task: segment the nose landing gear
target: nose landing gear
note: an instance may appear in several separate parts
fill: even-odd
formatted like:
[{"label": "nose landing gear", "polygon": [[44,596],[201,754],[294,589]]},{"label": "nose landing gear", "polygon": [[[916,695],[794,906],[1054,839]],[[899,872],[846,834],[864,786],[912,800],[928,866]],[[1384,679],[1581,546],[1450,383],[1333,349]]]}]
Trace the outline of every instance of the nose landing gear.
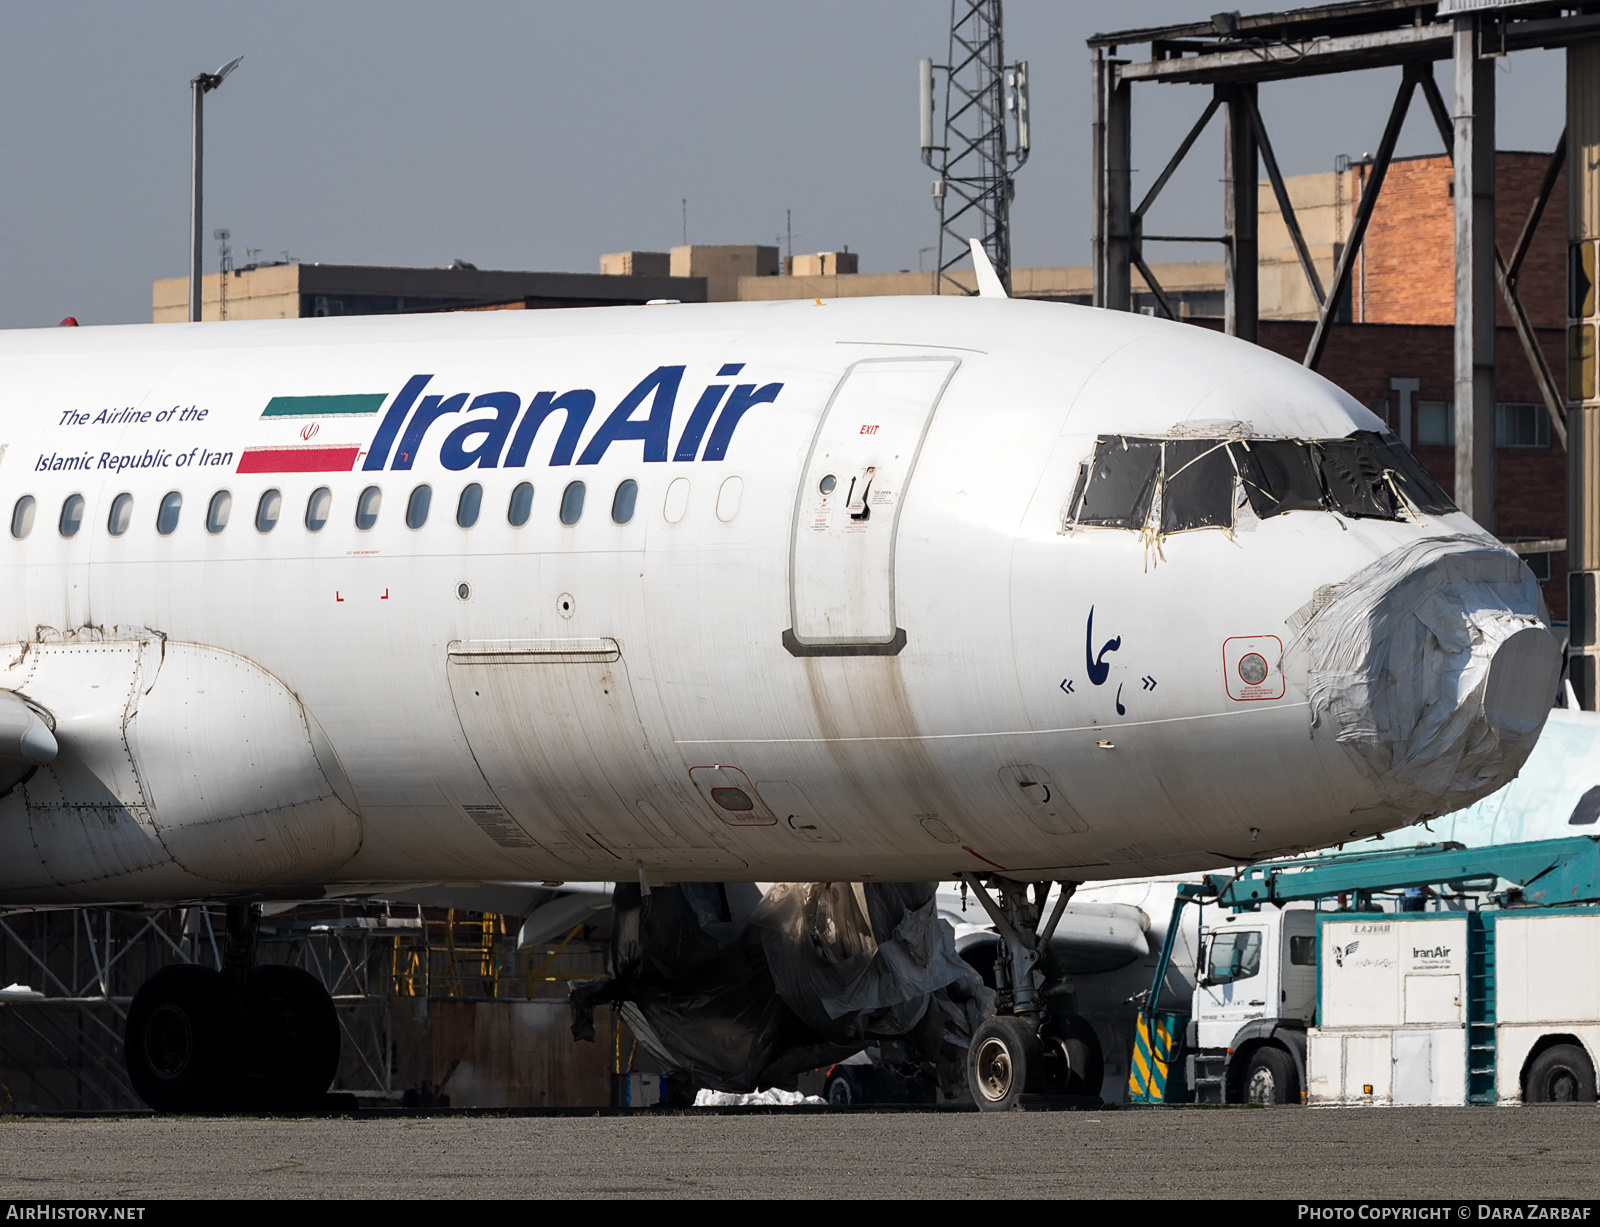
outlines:
[{"label": "nose landing gear", "polygon": [[126,1062],[133,1088],[148,1105],[159,1111],[185,1112],[309,1106],[323,1096],[337,1071],[340,1039],[339,1025],[331,997],[315,978],[301,969],[280,965],[253,965],[260,913],[258,906],[241,904],[228,907],[228,941],[221,972],[195,964],[178,964],[161,969],[144,981],[130,1006],[125,1033]]},{"label": "nose landing gear", "polygon": [[998,1111],[1020,1107],[1024,1097],[1061,1100],[1098,1098],[1103,1075],[1102,1049],[1090,1023],[1072,1010],[1072,986],[1049,953],[1049,943],[1077,884],[1063,882],[1049,921],[1041,928],[1039,923],[1050,882],[1033,883],[1031,889],[1007,879],[966,874],[961,876],[988,914],[1003,941],[994,966],[997,1012],[978,1026],[968,1049],[967,1084],[981,1110]]}]

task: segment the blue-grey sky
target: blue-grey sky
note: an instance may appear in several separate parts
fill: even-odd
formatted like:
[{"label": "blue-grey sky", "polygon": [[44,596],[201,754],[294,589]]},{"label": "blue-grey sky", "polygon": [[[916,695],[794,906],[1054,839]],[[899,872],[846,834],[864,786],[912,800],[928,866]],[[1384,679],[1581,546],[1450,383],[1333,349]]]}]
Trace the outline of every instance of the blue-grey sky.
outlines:
[{"label": "blue-grey sky", "polygon": [[[594,271],[602,251],[666,248],[682,240],[681,200],[688,198],[688,239],[702,243],[774,243],[792,209],[796,251],[851,247],[867,272],[912,268],[936,236],[927,171],[916,150],[915,64],[920,57],[946,58],[950,4],[937,0],[623,0],[420,3],[415,0],[324,0],[10,3],[0,58],[0,327],[52,324],[69,313],[88,323],[148,321],[152,279],[187,272],[189,79],[243,53],[246,62],[207,102],[207,269],[217,267],[212,228],[228,227],[241,264],[246,249],[332,263],[443,265],[458,257],[486,268]],[[1171,0],[1007,0],[1007,58],[1030,60],[1035,148],[1016,185],[1013,259],[1018,266],[1087,263],[1090,239],[1088,34],[1103,30],[1198,19],[1217,6]],[[1262,105],[1285,174],[1328,170],[1337,154],[1375,149],[1399,74],[1392,70],[1263,86]],[[1522,53],[1500,62],[1500,147],[1548,149],[1562,128],[1563,62],[1559,53]],[[1135,182],[1149,182],[1206,99],[1203,87],[1135,87]],[[1213,232],[1220,224],[1219,143],[1215,124],[1152,216],[1151,230]],[[1419,105],[1408,125],[1401,153],[1435,152],[1438,142]]]}]

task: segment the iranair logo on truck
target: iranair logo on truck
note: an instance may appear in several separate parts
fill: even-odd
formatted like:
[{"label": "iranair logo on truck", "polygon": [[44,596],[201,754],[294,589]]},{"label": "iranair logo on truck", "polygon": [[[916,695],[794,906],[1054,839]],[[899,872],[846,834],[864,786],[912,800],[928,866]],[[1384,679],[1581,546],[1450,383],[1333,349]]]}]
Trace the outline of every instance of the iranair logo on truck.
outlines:
[{"label": "iranair logo on truck", "polygon": [[[260,417],[264,420],[302,419],[301,444],[246,448],[236,470],[241,473],[351,472],[412,469],[419,459],[435,456],[447,470],[527,467],[534,459],[535,440],[547,419],[560,421],[547,457],[550,466],[599,464],[613,444],[637,440],[645,463],[724,460],[741,418],[756,406],[775,402],[783,383],[712,383],[701,392],[674,440],[673,419],[686,366],[658,366],[620,400],[578,450],[598,403],[594,390],[539,391],[525,401],[517,392],[428,392],[434,375],[414,374],[396,394],[374,393],[273,397]],[[743,370],[742,362],[721,366],[717,378],[731,380]],[[339,442],[321,439],[323,432],[343,436]],[[373,430],[366,443],[358,441],[368,428]]]},{"label": "iranair logo on truck", "polygon": [[1343,967],[1346,955],[1353,955],[1359,948],[1360,942],[1350,942],[1344,946],[1334,945],[1333,950],[1337,967]]}]

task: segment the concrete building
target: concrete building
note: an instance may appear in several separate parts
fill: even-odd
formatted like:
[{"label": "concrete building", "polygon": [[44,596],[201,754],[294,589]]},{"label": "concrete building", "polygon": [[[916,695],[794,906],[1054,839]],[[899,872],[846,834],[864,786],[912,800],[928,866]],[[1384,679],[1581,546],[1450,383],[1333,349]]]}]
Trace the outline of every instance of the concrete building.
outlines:
[{"label": "concrete building", "polygon": [[635,276],[666,277],[671,275],[671,257],[667,252],[626,251],[601,255],[600,261],[600,273],[610,276]]},{"label": "concrete building", "polygon": [[670,253],[670,271],[673,279],[704,278],[706,286],[705,301],[735,301],[739,299],[741,280],[777,277],[781,271],[777,246],[741,245],[708,246],[703,244],[673,247]]},{"label": "concrete building", "polygon": [[791,256],[785,262],[784,275],[817,276],[833,276],[859,273],[859,253],[851,253],[847,249],[838,252],[828,251]]},{"label": "concrete building", "polygon": [[[706,301],[707,281],[699,276],[577,274],[480,270],[471,267],[419,268],[285,263],[247,267],[202,278],[202,318],[206,320],[295,318],[402,313],[493,306],[544,308],[640,304],[656,299]],[[153,319],[155,323],[188,321],[188,278],[159,279],[153,285]]]}]

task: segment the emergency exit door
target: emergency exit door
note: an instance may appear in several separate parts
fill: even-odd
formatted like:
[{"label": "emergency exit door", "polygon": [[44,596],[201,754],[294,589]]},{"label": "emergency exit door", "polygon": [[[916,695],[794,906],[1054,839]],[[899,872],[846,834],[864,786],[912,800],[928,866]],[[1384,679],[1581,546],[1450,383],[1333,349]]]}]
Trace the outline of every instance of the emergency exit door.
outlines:
[{"label": "emergency exit door", "polygon": [[784,642],[796,655],[873,654],[898,651],[905,638],[896,623],[895,584],[895,541],[904,498],[932,415],[960,359],[934,357],[866,359],[853,365],[838,386],[818,426],[802,480],[795,513],[791,555],[791,629]]}]

